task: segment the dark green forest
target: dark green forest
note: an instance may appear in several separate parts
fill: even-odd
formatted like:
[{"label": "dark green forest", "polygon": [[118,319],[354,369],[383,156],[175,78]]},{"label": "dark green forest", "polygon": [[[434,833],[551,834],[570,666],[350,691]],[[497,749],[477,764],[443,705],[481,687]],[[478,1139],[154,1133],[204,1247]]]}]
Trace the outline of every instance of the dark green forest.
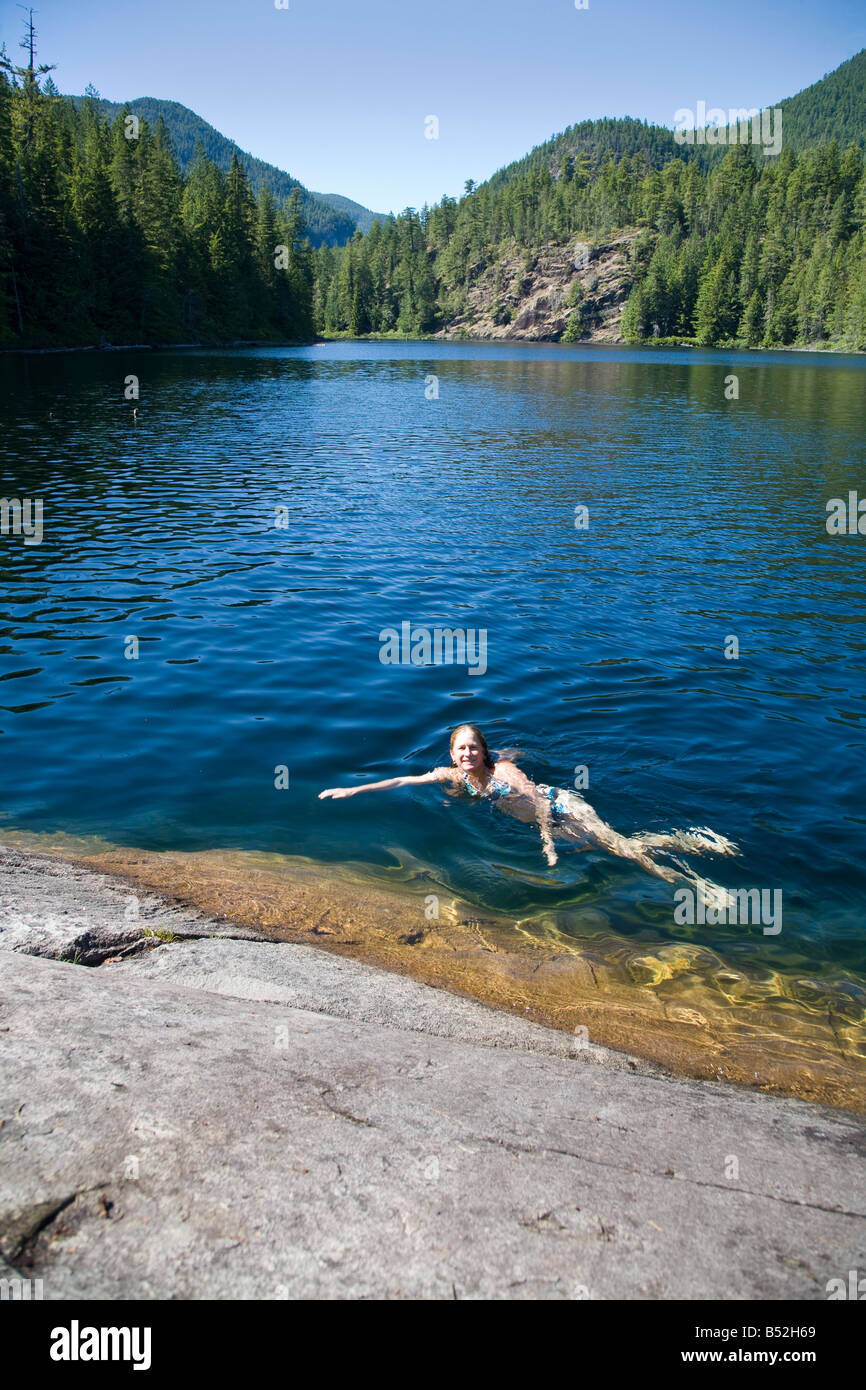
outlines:
[{"label": "dark green forest", "polygon": [[235,157],[226,174],[201,153],[183,179],[164,124],[128,123],[125,111],[109,122],[102,117],[96,97],[87,96],[78,108],[58,95],[47,65],[15,66],[4,54],[0,74],[0,344],[206,341],[239,338],[309,339],[312,334],[312,248],[304,233],[297,190],[282,208],[265,186],[254,201],[246,172]]},{"label": "dark green forest", "polygon": [[[254,197],[267,185],[277,202],[287,201],[296,188],[300,194],[300,209],[308,236],[314,246],[326,242],[332,245],[344,244],[353,234],[357,226],[366,231],[375,217],[369,210],[339,195],[322,195],[311,192],[289,174],[241,150],[206,121],[181,103],[150,98],[138,98],[131,103],[122,104],[99,99],[99,110],[109,122],[127,110],[145,119],[153,129],[163,117],[182,174],[186,175],[201,152],[227,174],[235,153],[247,174]],[[83,97],[66,98],[80,106]]]},{"label": "dark green forest", "polygon": [[[798,96],[786,104],[801,121],[800,134],[817,124],[831,137],[795,151],[785,138],[777,159],[750,145],[693,147],[675,145],[671,132],[632,120],[585,121],[477,187],[469,179],[464,197],[383,219],[342,246],[312,245],[296,188],[281,202],[263,182],[256,197],[237,154],[224,171],[200,147],[184,173],[163,120],[151,124],[125,109],[108,118],[95,92],[75,104],[59,95],[46,65],[15,65],[4,52],[0,61],[0,346],[245,340],[308,340],[317,333],[422,335],[445,329],[466,313],[470,293],[487,274],[495,288],[503,259],[521,257],[527,294],[539,249],[579,240],[596,245],[628,233],[628,293],[621,330],[629,341],[678,339],[705,345],[810,345],[866,350],[866,187],[862,133],[866,126],[865,51],[812,88],[808,110]],[[576,342],[595,326],[580,277],[575,271],[563,339]],[[504,294],[495,321],[507,324],[516,312]],[[860,137],[843,146],[832,136],[836,127]]]}]

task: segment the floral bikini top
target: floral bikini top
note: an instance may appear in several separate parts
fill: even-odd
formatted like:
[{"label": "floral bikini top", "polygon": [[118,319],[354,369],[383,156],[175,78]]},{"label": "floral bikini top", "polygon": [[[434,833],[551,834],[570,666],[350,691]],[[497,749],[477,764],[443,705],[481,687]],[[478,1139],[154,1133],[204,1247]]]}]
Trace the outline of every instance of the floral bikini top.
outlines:
[{"label": "floral bikini top", "polygon": [[493,799],[508,795],[513,789],[508,783],[492,776],[484,790],[480,791],[470,780],[464,772],[462,776],[464,784],[471,795],[476,796],[488,796]]},{"label": "floral bikini top", "polygon": [[[490,798],[494,801],[509,794],[522,795],[508,783],[492,776],[483,792],[478,790],[471,782],[466,773],[461,773],[466,790],[473,796]],[[565,816],[573,813],[568,798],[569,794],[549,785],[538,783],[536,790],[551,802],[554,822],[558,823]]]}]

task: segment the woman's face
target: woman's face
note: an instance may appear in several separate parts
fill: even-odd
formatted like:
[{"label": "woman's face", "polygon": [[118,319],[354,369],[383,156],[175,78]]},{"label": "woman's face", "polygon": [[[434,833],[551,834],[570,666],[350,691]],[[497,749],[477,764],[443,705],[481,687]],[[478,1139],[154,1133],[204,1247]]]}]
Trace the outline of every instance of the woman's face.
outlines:
[{"label": "woman's face", "polygon": [[463,771],[469,772],[480,768],[483,764],[483,754],[481,746],[474,734],[467,728],[462,728],[458,730],[452,746],[452,758],[456,766]]}]

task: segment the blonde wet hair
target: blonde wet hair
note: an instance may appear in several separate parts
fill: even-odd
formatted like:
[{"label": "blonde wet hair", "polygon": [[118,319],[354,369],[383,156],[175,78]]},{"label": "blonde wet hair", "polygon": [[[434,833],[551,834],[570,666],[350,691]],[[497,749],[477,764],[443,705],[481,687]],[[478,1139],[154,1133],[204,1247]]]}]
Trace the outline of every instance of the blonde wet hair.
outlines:
[{"label": "blonde wet hair", "polygon": [[463,723],[455,728],[451,735],[449,746],[453,766],[454,765],[453,750],[455,741],[462,730],[467,729],[472,733],[479,743],[482,750],[485,765],[490,771],[496,766],[485,737],[481,731],[476,725],[469,723]]}]

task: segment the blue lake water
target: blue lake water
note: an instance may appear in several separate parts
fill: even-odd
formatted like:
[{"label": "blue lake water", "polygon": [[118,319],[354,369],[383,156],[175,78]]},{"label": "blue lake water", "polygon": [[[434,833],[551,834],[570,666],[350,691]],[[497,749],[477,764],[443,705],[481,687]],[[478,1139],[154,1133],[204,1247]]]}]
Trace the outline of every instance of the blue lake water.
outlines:
[{"label": "blue lake water", "polygon": [[[0,728],[4,770],[0,825],[94,836],[150,849],[243,848],[381,865],[418,861],[473,901],[519,914],[591,902],[625,935],[645,930],[718,946],[745,940],[757,959],[818,973],[862,975],[866,742],[866,536],[827,534],[826,502],[866,486],[866,359],[836,356],[425,343],[336,343],[307,348],[21,356],[0,359],[0,493],[44,500],[43,543],[0,536]],[[782,888],[785,926],[778,937],[730,926],[674,927],[671,887],[600,851],[564,855],[548,870],[534,829],[428,786],[320,803],[321,788],[423,771],[446,761],[449,730],[465,719],[481,724],[493,747],[519,748],[534,779],[568,788],[583,765],[589,802],[622,833],[706,825],[739,843],[740,858],[694,864],[728,887]],[[379,633],[402,624],[486,632],[486,667],[382,664]],[[123,399],[128,375],[140,378],[140,400]],[[575,529],[576,506],[589,508],[589,528]],[[279,766],[288,768],[289,789],[274,786]],[[733,373],[740,397],[724,395]]]}]

